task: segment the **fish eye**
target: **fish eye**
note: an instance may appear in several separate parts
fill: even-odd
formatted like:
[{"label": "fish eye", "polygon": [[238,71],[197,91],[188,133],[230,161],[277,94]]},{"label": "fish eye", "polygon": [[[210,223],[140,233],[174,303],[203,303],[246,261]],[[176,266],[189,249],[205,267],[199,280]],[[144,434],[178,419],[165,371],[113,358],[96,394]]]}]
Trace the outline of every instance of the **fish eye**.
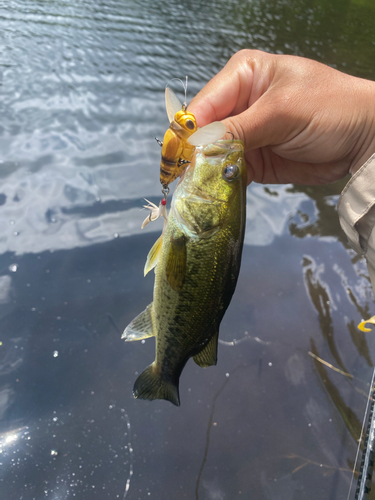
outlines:
[{"label": "fish eye", "polygon": [[232,180],[238,176],[239,172],[239,167],[235,164],[227,164],[224,169],[223,172],[223,176],[228,180]]},{"label": "fish eye", "polygon": [[186,122],[186,127],[191,130],[193,130],[195,127],[194,122],[192,120],[188,119]]}]

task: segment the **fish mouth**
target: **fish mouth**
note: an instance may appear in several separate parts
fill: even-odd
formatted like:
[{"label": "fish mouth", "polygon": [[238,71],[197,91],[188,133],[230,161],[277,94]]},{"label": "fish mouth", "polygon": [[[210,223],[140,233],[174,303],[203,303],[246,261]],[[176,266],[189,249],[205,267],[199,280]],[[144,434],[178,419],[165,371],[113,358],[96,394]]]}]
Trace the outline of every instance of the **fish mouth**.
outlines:
[{"label": "fish mouth", "polygon": [[192,180],[191,184],[187,187],[182,185],[182,182],[187,172],[191,167],[188,167],[183,173],[180,177],[179,181],[176,187],[176,194],[179,190],[181,192],[177,195],[181,198],[179,199],[184,199],[188,198],[193,201],[198,201],[208,203],[223,203],[228,200],[217,196],[212,196],[206,192]]},{"label": "fish mouth", "polygon": [[179,194],[178,199],[181,201],[185,201],[187,200],[192,203],[197,203],[218,204],[223,203],[225,200],[212,196],[206,193],[202,190],[197,187],[193,186],[192,189],[188,189],[184,188]]},{"label": "fish mouth", "polygon": [[188,199],[193,202],[208,203],[223,203],[228,200],[222,198],[213,196],[209,194],[204,191],[199,187],[194,184],[188,189],[183,188],[183,192],[179,196],[180,199]]}]

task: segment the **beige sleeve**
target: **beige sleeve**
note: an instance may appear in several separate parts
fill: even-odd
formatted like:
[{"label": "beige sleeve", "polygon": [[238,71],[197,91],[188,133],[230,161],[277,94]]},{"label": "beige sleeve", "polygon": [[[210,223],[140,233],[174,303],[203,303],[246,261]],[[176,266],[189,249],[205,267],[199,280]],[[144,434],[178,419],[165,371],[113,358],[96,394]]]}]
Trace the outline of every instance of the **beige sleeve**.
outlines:
[{"label": "beige sleeve", "polygon": [[339,199],[337,207],[341,226],[348,238],[351,245],[356,252],[365,257],[373,289],[375,295],[375,153],[353,176],[345,187]]}]

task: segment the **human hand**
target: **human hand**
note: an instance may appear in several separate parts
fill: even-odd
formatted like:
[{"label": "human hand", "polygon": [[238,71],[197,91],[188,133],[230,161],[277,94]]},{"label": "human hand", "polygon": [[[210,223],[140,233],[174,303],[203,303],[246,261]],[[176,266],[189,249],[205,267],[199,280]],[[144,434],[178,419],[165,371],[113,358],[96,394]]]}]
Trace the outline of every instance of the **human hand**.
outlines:
[{"label": "human hand", "polygon": [[320,184],[333,182],[343,177],[349,172],[354,173],[375,151],[375,82],[347,75],[327,66],[309,59],[293,56],[276,55],[252,50],[242,50],[234,55],[225,66],[197,95],[189,104],[189,111],[193,112],[200,127],[216,120],[222,120],[230,132],[245,143],[245,156],[248,168],[248,182],[275,183]]}]

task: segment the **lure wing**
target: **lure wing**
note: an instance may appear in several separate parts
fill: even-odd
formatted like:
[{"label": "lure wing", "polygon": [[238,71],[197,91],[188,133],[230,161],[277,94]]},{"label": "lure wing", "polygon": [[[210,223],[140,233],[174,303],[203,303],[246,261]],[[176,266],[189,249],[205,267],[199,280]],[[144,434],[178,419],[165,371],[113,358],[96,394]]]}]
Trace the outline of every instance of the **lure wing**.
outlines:
[{"label": "lure wing", "polygon": [[175,93],[168,87],[166,87],[165,92],[165,99],[166,109],[169,121],[170,122],[172,122],[176,113],[182,109],[182,105]]},{"label": "lure wing", "polygon": [[213,143],[222,138],[226,132],[226,126],[221,122],[217,121],[212,123],[201,128],[191,135],[187,141],[190,145],[197,146]]}]

